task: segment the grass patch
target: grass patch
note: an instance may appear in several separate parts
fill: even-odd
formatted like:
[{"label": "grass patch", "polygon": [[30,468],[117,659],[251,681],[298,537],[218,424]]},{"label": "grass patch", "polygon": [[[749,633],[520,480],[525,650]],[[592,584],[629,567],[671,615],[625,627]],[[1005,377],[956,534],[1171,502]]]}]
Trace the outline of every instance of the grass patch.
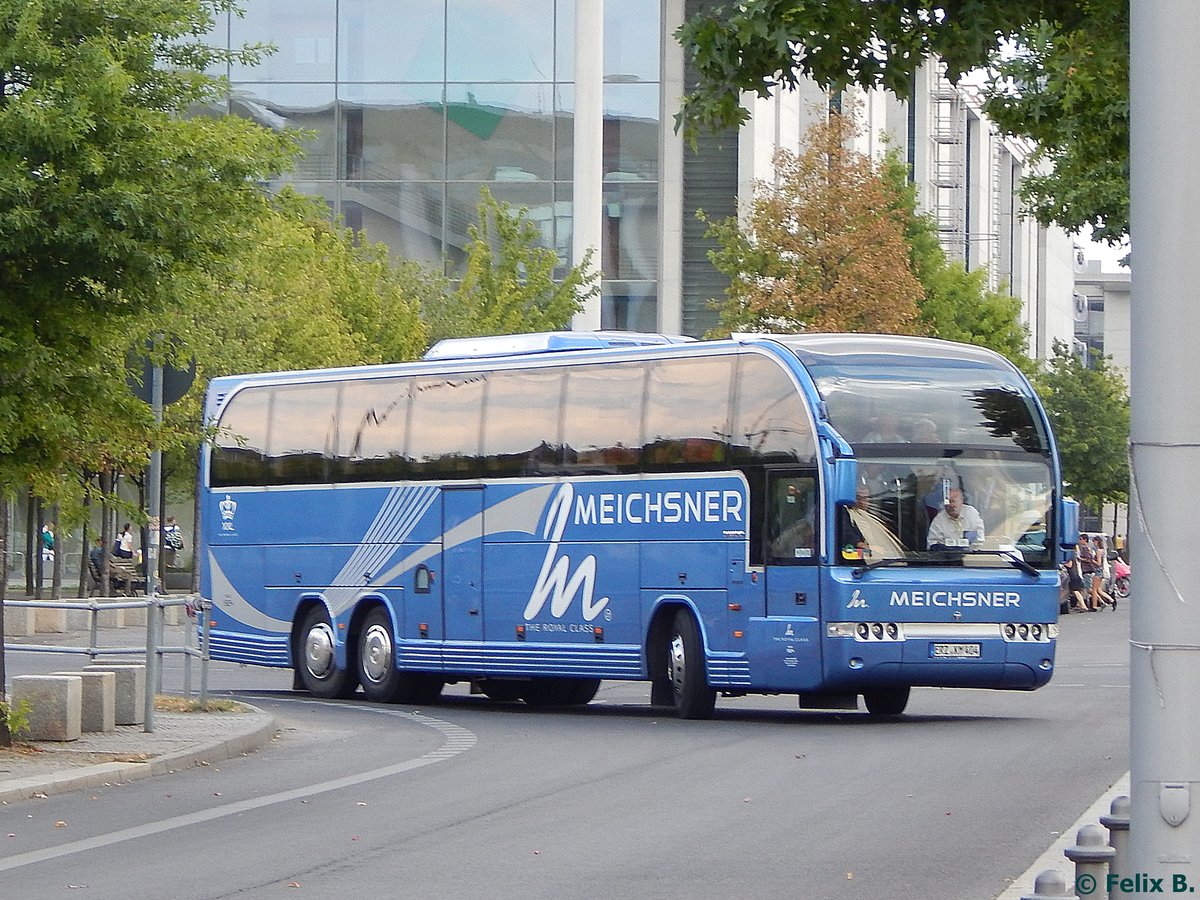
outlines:
[{"label": "grass patch", "polygon": [[217,712],[241,713],[246,711],[246,706],[234,700],[209,698],[207,702],[202,705],[198,699],[169,695],[158,694],[155,698],[155,709],[159,711],[185,713],[204,712],[208,713]]}]

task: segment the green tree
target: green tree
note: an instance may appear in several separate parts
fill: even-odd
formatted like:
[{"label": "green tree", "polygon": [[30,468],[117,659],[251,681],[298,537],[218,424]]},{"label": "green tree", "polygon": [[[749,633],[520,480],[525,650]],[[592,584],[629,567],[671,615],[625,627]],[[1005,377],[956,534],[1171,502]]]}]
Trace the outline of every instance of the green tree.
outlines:
[{"label": "green tree", "polygon": [[848,146],[859,130],[852,115],[832,113],[805,132],[805,149],[797,155],[781,149],[775,156],[775,179],[758,183],[743,227],[734,217],[711,224],[709,233],[720,246],[709,254],[716,268],[730,278],[726,301],[720,307],[720,331],[839,331],[913,333],[924,291],[912,271],[905,236],[907,212],[896,184],[884,176],[883,165]]},{"label": "green tree", "polygon": [[126,421],[131,409],[114,385],[112,358],[142,315],[153,315],[174,304],[181,285],[234,248],[238,222],[268,203],[259,183],[289,165],[297,149],[293,139],[237,118],[183,117],[184,110],[219,97],[220,83],[200,73],[226,59],[252,60],[254,52],[216,50],[203,45],[215,12],[230,9],[230,0],[0,0],[0,297],[0,482],[7,485],[61,471],[69,454],[82,452],[115,421]]},{"label": "green tree", "polygon": [[1038,218],[1073,231],[1090,222],[1101,238],[1113,241],[1128,233],[1128,4],[1123,0],[1042,0],[864,3],[857,0],[763,0],[753,3],[713,3],[676,32],[699,78],[696,88],[685,97],[677,122],[691,135],[700,127],[717,130],[744,122],[749,112],[739,103],[743,91],[765,95],[777,87],[794,87],[803,75],[832,88],[852,85],[889,90],[901,97],[910,96],[913,72],[928,59],[942,59],[952,80],[973,69],[990,69],[992,96],[986,110],[1007,132],[1032,138],[1056,172],[1034,176],[1025,191]]},{"label": "green tree", "polygon": [[1062,459],[1063,477],[1073,495],[1092,509],[1101,509],[1105,503],[1126,503],[1129,482],[1128,449],[1130,430],[1129,397],[1125,382],[1104,356],[1094,355],[1087,366],[1061,342],[1056,342],[1046,368],[1034,381],[1049,414]]},{"label": "green tree", "polygon": [[441,298],[429,297],[422,308],[422,315],[429,327],[431,342],[447,338],[560,330],[568,327],[572,317],[581,309],[584,302],[599,292],[598,273],[591,270],[592,252],[560,280],[554,278],[559,262],[555,252],[542,246],[541,233],[524,208],[514,210],[506,203],[496,200],[486,188],[482,188],[477,222],[468,227],[469,240],[465,270],[460,283]]},{"label": "green tree", "polygon": [[183,338],[178,351],[195,356],[202,382],[211,376],[235,372],[281,370],[394,362],[418,357],[427,344],[426,329],[418,313],[423,304],[443,295],[445,280],[410,261],[392,262],[385,246],[360,240],[350,229],[331,221],[321,201],[303,197],[287,190],[275,198],[271,207],[245,224],[238,249],[191,283],[188,297],[148,327]]},{"label": "green tree", "polygon": [[968,272],[961,262],[948,260],[939,240],[936,219],[918,209],[916,185],[908,180],[907,169],[895,154],[888,154],[883,175],[894,187],[899,204],[905,212],[905,236],[909,247],[912,267],[925,292],[919,303],[920,330],[934,337],[984,346],[1003,355],[1030,375],[1035,368],[1027,355],[1028,333],[1020,320],[1022,306],[1021,299],[986,288],[987,272],[982,267]]},{"label": "green tree", "polygon": [[158,444],[165,449],[165,468],[176,474],[175,489],[191,488],[197,451],[204,436],[201,405],[208,382],[213,376],[250,371],[275,371],[393,362],[417,358],[427,345],[427,330],[418,313],[424,302],[444,295],[445,278],[410,261],[392,262],[384,245],[364,242],[339,223],[332,222],[321,202],[284,191],[267,211],[244,225],[240,249],[215,268],[198,276],[173,308],[144,326],[147,332],[171,334],[178,338],[168,350],[179,365],[193,358],[197,365],[197,382],[182,401],[167,408]]},{"label": "green tree", "polygon": [[1037,146],[1032,163],[1045,162],[1022,180],[1022,195],[1029,209],[1043,225],[1054,222],[1072,233],[1090,225],[1094,239],[1119,244],[1129,231],[1130,127],[1129,92],[1129,5],[1111,0],[1092,0],[1079,4],[1088,13],[1080,28],[1062,32],[1042,22],[1023,31],[1018,45],[993,59],[994,78],[987,84],[986,114],[1006,133],[1032,139]]}]

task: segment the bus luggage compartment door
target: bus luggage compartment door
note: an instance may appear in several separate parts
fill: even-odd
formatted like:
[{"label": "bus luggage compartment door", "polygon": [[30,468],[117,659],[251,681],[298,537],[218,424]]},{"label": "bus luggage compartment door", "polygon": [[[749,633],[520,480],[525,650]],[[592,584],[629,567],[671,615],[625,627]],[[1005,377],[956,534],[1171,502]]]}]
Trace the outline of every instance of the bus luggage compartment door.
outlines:
[{"label": "bus luggage compartment door", "polygon": [[454,486],[442,488],[443,520],[442,589],[445,639],[449,641],[483,641],[483,607],[482,576],[483,490],[481,486]]}]

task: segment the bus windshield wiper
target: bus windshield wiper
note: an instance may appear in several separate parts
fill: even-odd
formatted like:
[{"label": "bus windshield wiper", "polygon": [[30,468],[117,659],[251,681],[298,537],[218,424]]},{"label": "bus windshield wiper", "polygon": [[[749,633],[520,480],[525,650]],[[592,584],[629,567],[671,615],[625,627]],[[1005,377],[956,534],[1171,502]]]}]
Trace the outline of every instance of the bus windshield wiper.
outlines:
[{"label": "bus windshield wiper", "polygon": [[1002,558],[1012,566],[1018,568],[1024,573],[1035,577],[1039,575],[1039,571],[1029,563],[1025,561],[1018,550],[967,549],[960,552],[966,555],[998,556]]},{"label": "bus windshield wiper", "polygon": [[877,568],[894,565],[907,565],[913,561],[902,557],[886,557],[861,565],[852,570],[851,574],[855,579],[860,578],[867,572]]},{"label": "bus windshield wiper", "polygon": [[908,565],[919,564],[936,565],[940,563],[947,563],[961,560],[962,556],[969,555],[999,556],[1012,566],[1031,576],[1039,576],[1039,571],[1023,559],[1018,550],[1008,551],[966,548],[952,551],[915,558],[887,557],[864,564],[853,569],[851,573],[854,578],[859,579],[867,572],[877,568],[895,565]]}]

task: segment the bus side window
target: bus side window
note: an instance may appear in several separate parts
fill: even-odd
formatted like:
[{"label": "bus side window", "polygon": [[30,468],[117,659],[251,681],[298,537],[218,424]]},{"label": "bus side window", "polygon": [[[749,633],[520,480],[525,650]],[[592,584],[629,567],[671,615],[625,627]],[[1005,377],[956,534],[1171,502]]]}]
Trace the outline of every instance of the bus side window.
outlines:
[{"label": "bus side window", "polygon": [[771,473],[768,483],[768,506],[767,539],[769,560],[775,564],[804,564],[816,561],[816,480],[815,475],[777,474]]}]

